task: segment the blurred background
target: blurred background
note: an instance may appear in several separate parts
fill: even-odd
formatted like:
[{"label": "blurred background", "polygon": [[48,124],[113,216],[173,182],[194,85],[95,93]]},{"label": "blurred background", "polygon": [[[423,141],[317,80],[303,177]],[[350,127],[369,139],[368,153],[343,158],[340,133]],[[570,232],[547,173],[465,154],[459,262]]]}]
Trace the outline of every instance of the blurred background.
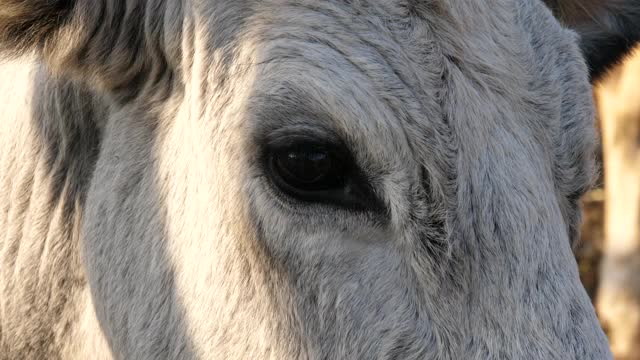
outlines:
[{"label": "blurred background", "polygon": [[626,60],[594,85],[594,95],[598,109],[597,125],[602,140],[598,155],[601,171],[597,188],[583,198],[584,216],[580,242],[575,249],[582,280],[594,304],[603,327],[608,336],[616,360],[640,360],[640,46]]}]

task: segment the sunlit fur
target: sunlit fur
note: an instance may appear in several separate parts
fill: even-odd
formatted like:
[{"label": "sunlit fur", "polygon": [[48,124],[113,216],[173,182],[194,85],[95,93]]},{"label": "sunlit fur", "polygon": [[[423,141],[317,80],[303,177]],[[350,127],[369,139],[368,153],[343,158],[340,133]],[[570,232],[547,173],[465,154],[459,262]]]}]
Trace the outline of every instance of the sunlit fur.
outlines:
[{"label": "sunlit fur", "polygon": [[[587,71],[578,47],[576,34],[562,28],[542,2],[526,0],[324,0],[74,0],[0,0],[0,44],[8,58],[0,67],[0,343],[1,359],[575,359],[610,359],[607,344],[579,278],[570,247],[580,220],[577,198],[590,187],[593,175],[593,110]],[[261,158],[265,140],[302,134],[316,138],[337,137],[346,145],[385,208],[357,211],[289,199],[273,186]]]}]

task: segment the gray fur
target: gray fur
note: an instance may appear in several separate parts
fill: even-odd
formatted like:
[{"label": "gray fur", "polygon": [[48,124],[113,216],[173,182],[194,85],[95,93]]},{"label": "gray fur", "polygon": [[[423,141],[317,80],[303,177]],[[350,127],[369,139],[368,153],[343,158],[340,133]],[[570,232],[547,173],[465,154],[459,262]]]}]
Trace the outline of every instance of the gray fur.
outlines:
[{"label": "gray fur", "polygon": [[[594,144],[593,109],[587,72],[573,32],[563,29],[541,2],[525,0],[467,1],[356,0],[352,1],[285,0],[73,1],[0,0],[0,43],[12,59],[0,65],[2,117],[0,137],[0,359],[68,359],[267,359],[611,359],[607,343],[580,280],[570,246],[581,218],[576,199],[592,185]],[[344,142],[382,200],[384,211],[355,211],[287,199],[272,186],[259,159],[263,140],[302,133],[317,137],[337,137]]]}]

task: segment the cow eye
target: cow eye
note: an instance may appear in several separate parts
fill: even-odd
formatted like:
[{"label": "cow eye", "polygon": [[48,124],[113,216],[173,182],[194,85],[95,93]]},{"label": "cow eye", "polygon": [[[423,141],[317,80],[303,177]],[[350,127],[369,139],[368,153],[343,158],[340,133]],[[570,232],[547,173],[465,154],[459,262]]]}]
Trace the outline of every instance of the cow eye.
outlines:
[{"label": "cow eye", "polygon": [[298,197],[304,198],[309,197],[311,192],[325,191],[339,188],[343,186],[346,178],[344,164],[334,152],[322,146],[302,143],[276,150],[271,153],[271,167],[277,184],[286,192]]},{"label": "cow eye", "polygon": [[294,200],[309,202],[329,204],[354,209],[371,209],[379,206],[368,182],[356,165],[349,153],[339,146],[326,145],[303,141],[302,142],[271,148],[267,151],[267,162],[268,176],[273,184],[283,193]]}]

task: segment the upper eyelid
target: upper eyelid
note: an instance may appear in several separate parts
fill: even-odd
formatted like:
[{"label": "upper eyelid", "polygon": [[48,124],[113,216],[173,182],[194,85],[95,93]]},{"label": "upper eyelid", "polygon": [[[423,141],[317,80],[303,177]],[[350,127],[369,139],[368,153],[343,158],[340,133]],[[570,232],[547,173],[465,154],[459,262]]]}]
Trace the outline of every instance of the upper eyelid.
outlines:
[{"label": "upper eyelid", "polygon": [[290,149],[299,146],[309,145],[323,150],[338,157],[341,163],[348,164],[355,168],[360,169],[355,157],[349,148],[341,141],[333,138],[321,137],[305,134],[286,132],[280,136],[272,137],[264,143],[260,150],[263,162],[271,153]]},{"label": "upper eyelid", "polygon": [[326,138],[318,138],[306,135],[300,135],[294,134],[275,139],[273,139],[265,144],[266,146],[265,151],[274,150],[278,150],[285,149],[301,145],[310,145],[320,149],[323,149],[332,153],[336,153],[344,155],[348,154],[350,158],[353,157],[348,149],[342,144]]},{"label": "upper eyelid", "polygon": [[324,127],[306,124],[300,124],[296,125],[290,125],[264,132],[262,136],[257,139],[260,144],[267,148],[284,147],[303,142],[314,143],[329,148],[337,148],[346,151],[350,149],[342,138],[333,131]]}]

